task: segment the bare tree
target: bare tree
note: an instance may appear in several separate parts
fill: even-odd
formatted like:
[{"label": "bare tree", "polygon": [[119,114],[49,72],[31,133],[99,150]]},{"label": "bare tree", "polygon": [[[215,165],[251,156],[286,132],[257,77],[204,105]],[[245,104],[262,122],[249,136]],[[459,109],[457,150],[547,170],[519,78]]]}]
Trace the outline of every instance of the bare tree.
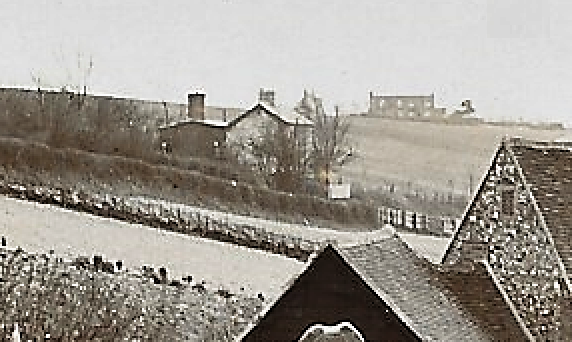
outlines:
[{"label": "bare tree", "polygon": [[311,152],[310,157],[312,169],[316,178],[327,184],[331,183],[331,173],[340,167],[354,160],[355,154],[349,135],[350,129],[350,124],[347,119],[339,115],[339,110],[336,105],[335,111],[335,115],[331,116],[327,115],[324,111],[317,110],[313,119],[314,123],[311,145]]},{"label": "bare tree", "polygon": [[300,132],[298,126],[288,126],[278,123],[274,123],[266,126],[260,136],[249,142],[247,148],[256,161],[256,166],[265,178],[268,185],[278,189],[289,191],[294,191],[298,189],[307,173],[308,161],[308,154],[303,143],[304,134]]},{"label": "bare tree", "polygon": [[267,179],[269,184],[279,189],[295,191],[299,190],[304,180],[310,178],[317,180],[324,185],[328,185],[331,180],[331,173],[352,160],[355,155],[349,136],[350,124],[346,119],[339,115],[339,111],[336,107],[335,115],[327,115],[321,106],[316,108],[315,113],[312,117],[314,125],[309,129],[296,124],[288,129],[280,125],[270,125],[266,127],[262,135],[250,143],[248,147],[257,161],[259,169]]}]

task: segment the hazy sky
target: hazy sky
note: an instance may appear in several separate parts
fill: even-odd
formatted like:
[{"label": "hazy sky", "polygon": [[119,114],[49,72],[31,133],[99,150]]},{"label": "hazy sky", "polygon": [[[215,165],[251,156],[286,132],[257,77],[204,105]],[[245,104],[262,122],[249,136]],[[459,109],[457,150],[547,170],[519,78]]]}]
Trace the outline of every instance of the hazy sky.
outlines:
[{"label": "hazy sky", "polygon": [[209,105],[246,106],[254,102],[260,87],[275,88],[278,102],[293,105],[301,96],[304,88],[315,89],[330,109],[335,103],[348,110],[354,106],[365,111],[370,91],[386,94],[428,94],[435,91],[437,104],[452,110],[463,98],[471,98],[480,116],[488,118],[518,118],[572,122],[572,67],[572,26],[569,19],[572,6],[571,1],[523,0],[442,1],[412,0],[384,1],[241,0],[167,1],[135,1],[21,0],[3,3],[0,12],[0,84],[33,86],[32,75],[39,76],[44,85],[59,86],[66,83],[80,84],[92,56],[93,68],[87,83],[91,92],[142,98],[184,102],[188,91],[203,88]]}]

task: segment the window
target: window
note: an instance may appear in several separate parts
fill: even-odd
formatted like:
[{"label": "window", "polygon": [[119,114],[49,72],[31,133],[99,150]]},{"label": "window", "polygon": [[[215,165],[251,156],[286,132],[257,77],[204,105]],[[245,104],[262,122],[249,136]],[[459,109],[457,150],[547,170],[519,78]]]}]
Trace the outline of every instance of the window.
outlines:
[{"label": "window", "polygon": [[402,100],[397,100],[397,102],[398,108],[402,108],[403,105]]},{"label": "window", "polygon": [[297,341],[301,342],[323,340],[333,340],[356,341],[365,341],[365,339],[359,330],[354,325],[349,322],[341,322],[334,326],[329,326],[320,324],[316,324],[310,327],[303,333],[301,338]]},{"label": "window", "polygon": [[506,217],[510,217],[514,215],[515,209],[515,191],[514,187],[503,187],[505,188],[501,188],[501,212],[502,216]]}]

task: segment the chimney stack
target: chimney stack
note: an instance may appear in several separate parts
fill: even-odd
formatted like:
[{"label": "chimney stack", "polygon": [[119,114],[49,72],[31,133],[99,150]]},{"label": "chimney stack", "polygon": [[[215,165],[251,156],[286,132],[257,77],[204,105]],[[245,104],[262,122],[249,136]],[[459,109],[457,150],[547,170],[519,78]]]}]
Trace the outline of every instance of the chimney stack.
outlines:
[{"label": "chimney stack", "polygon": [[205,120],[205,94],[199,93],[198,92],[193,94],[192,93],[188,94],[188,114],[189,118],[196,120]]},{"label": "chimney stack", "polygon": [[273,107],[275,107],[275,91],[273,90],[266,90],[262,88],[260,89],[259,98],[259,102],[262,102],[267,104]]}]

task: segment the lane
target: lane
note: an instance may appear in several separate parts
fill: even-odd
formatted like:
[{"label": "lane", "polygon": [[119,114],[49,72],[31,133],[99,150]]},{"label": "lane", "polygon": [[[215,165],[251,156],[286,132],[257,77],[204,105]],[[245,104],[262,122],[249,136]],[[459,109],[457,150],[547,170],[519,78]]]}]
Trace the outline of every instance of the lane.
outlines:
[{"label": "lane", "polygon": [[57,207],[0,196],[0,235],[7,236],[9,245],[19,246],[32,252],[46,253],[52,248],[58,255],[92,255],[97,253],[114,260],[121,259],[128,268],[139,267],[145,264],[157,267],[166,266],[173,277],[192,275],[194,279],[203,279],[213,286],[223,286],[234,292],[239,292],[241,287],[249,294],[262,293],[269,297],[275,296],[289,279],[303,268],[303,263],[285,257],[221,242],[188,236],[77,212]]},{"label": "lane", "polygon": [[181,204],[141,197],[134,197],[129,200],[140,205],[145,205],[150,203],[168,206],[174,209],[179,209],[184,213],[198,213],[202,216],[207,216],[218,220],[229,221],[239,224],[243,224],[252,226],[276,233],[287,235],[296,236],[318,242],[330,240],[335,240],[342,244],[357,244],[382,239],[388,237],[387,231],[383,230],[376,230],[368,232],[344,232],[330,229],[286,223],[259,218],[245,216],[224,212],[185,205]]}]

